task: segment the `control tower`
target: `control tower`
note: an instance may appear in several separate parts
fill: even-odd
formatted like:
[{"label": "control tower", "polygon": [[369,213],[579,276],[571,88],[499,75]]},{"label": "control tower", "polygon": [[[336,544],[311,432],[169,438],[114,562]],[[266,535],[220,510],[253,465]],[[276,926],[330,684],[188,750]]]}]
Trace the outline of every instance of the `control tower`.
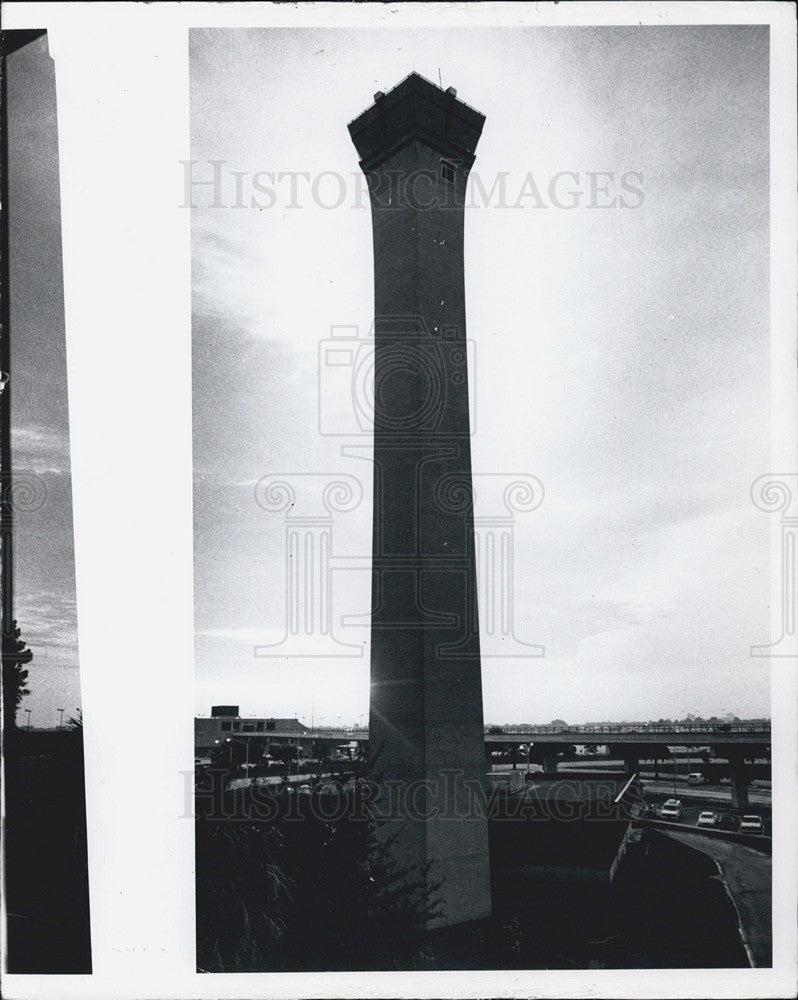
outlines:
[{"label": "control tower", "polygon": [[375,297],[373,411],[374,435],[374,496],[369,746],[382,785],[377,810],[386,816],[379,826],[401,868],[426,873],[428,897],[439,900],[440,912],[431,927],[486,917],[491,909],[487,826],[484,792],[486,776],[472,507],[468,368],[471,351],[466,337],[464,289],[464,207],[466,183],[485,117],[459,100],[453,87],[444,91],[413,72],[388,93],[376,93],[374,103],[348,126],[370,191],[373,233]]}]

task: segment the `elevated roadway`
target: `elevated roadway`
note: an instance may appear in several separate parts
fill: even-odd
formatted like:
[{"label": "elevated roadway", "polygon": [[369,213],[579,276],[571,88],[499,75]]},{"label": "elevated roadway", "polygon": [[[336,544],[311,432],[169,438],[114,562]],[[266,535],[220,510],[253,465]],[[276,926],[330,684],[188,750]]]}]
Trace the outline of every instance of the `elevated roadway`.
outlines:
[{"label": "elevated roadway", "polygon": [[[689,747],[712,746],[720,744],[742,744],[765,747],[771,743],[771,727],[769,722],[761,723],[665,725],[653,724],[554,727],[550,726],[503,727],[501,732],[485,732],[485,744],[562,744],[597,745],[620,744],[653,744]],[[367,742],[369,736],[367,728],[316,728],[291,732],[247,734],[236,732],[235,737],[267,737],[270,742],[306,742],[311,739],[326,742]]]},{"label": "elevated roadway", "polygon": [[511,743],[605,745],[612,744],[653,744],[688,747],[713,746],[720,744],[747,744],[766,747],[771,742],[771,725],[766,723],[660,725],[652,724],[553,727],[549,726],[515,727],[504,727],[502,732],[488,732],[485,737],[486,743],[506,744]]},{"label": "elevated roadway", "polygon": [[[625,762],[625,768],[629,774],[639,771],[639,760],[653,746],[692,748],[711,747],[715,755],[729,761],[734,807],[748,809],[748,801],[745,759],[766,752],[771,742],[771,727],[769,722],[740,722],[736,723],[701,723],[667,724],[643,723],[573,726],[520,726],[490,727],[484,736],[486,751],[531,744],[541,759],[545,770],[550,773],[556,772],[559,758],[572,745],[606,745]],[[257,745],[286,743],[308,748],[315,744],[340,745],[346,743],[357,743],[361,748],[369,742],[368,728],[315,728],[292,731],[250,733],[236,730],[232,736],[232,742],[253,742]]]}]

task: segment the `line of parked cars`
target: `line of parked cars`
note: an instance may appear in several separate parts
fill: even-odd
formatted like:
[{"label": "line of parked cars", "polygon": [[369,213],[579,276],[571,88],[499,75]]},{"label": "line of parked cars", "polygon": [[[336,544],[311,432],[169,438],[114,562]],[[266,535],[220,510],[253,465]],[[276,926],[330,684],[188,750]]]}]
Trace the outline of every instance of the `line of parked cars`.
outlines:
[{"label": "line of parked cars", "polygon": [[[754,814],[745,814],[739,821],[733,816],[725,813],[721,814],[709,810],[700,812],[695,825],[700,828],[709,828],[758,835],[764,835],[764,824],[761,816]],[[683,812],[681,800],[674,798],[670,798],[663,803],[659,810],[659,817],[664,820],[675,822],[680,821]]]}]

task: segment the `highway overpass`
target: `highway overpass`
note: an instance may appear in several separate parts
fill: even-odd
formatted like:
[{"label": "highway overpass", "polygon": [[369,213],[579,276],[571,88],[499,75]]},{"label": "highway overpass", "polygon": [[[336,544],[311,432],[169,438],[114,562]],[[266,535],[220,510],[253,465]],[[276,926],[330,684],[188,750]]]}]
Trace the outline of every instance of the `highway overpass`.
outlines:
[{"label": "highway overpass", "polygon": [[715,746],[719,744],[742,744],[765,747],[771,743],[771,727],[769,722],[756,723],[700,724],[671,724],[592,725],[563,727],[543,726],[524,726],[502,727],[502,732],[488,731],[485,737],[487,743],[610,745],[615,744],[651,744],[688,747]]},{"label": "highway overpass", "polygon": [[[729,761],[733,804],[739,809],[748,809],[747,779],[744,759],[768,754],[771,741],[770,722],[738,722],[734,723],[696,723],[674,724],[642,723],[570,726],[520,726],[488,727],[484,738],[487,751],[527,746],[549,774],[557,770],[559,760],[574,745],[608,746],[612,756],[624,761],[626,771],[631,774],[639,770],[639,759],[649,759],[655,747],[710,748],[714,755]],[[228,740],[240,744],[249,743],[252,748],[275,744],[292,744],[309,750],[315,745],[337,746],[355,743],[362,749],[368,744],[368,728],[318,727],[270,732],[248,732],[236,729],[230,735],[204,732],[195,726],[195,753],[205,753],[208,749],[207,740],[218,743]]]},{"label": "highway overpass", "polygon": [[[486,745],[500,745],[552,744],[560,746],[629,744],[674,746],[686,748],[725,745],[744,745],[764,749],[771,744],[771,726],[769,722],[753,723],[659,725],[655,724],[551,727],[553,726],[504,727],[497,732],[498,727],[490,727],[485,734]],[[277,733],[234,733],[236,739],[268,736],[270,742],[306,743],[310,740],[340,743],[355,741],[361,744],[368,741],[368,728],[339,728],[317,727],[293,732],[285,731]]]}]

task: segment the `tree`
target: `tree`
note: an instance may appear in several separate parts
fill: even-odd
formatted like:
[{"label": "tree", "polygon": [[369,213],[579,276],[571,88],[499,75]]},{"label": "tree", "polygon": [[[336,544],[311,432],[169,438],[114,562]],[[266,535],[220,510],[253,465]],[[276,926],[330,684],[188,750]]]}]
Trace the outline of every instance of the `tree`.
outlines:
[{"label": "tree", "polygon": [[292,898],[292,884],[281,869],[282,838],[278,830],[263,824],[207,820],[198,815],[196,832],[198,964],[203,971],[250,971],[270,968],[277,960]]},{"label": "tree", "polygon": [[12,624],[11,634],[4,634],[2,638],[3,725],[10,729],[16,728],[16,714],[22,700],[29,692],[27,686],[28,672],[23,666],[32,660],[33,653],[20,638],[21,632],[15,619]]},{"label": "tree", "polygon": [[369,797],[354,789],[338,795],[335,819],[325,819],[317,799],[280,795],[269,799],[270,806],[259,819],[251,788],[226,793],[221,810],[215,809],[209,796],[197,800],[196,850],[197,962],[207,972],[324,971],[412,967],[425,941],[426,925],[439,914],[438,890],[428,866],[401,871],[391,857],[390,840],[377,837],[375,821],[368,812]]}]

